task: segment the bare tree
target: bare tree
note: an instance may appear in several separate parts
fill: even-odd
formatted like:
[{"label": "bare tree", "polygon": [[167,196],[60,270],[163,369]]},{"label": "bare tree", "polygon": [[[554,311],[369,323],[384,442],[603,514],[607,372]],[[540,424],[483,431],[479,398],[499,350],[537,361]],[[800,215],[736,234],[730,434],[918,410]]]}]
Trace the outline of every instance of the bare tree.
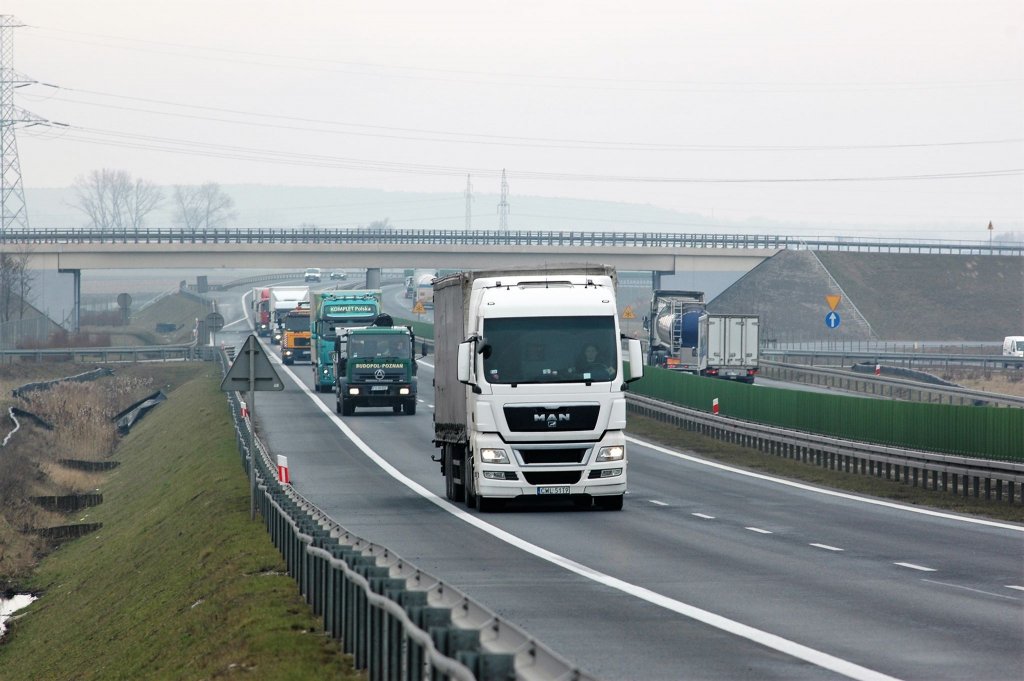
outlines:
[{"label": "bare tree", "polygon": [[19,319],[23,318],[28,307],[28,298],[31,292],[34,281],[35,275],[28,267],[31,251],[23,250],[16,253],[0,252],[0,321],[11,321],[15,316]]},{"label": "bare tree", "polygon": [[234,201],[217,183],[208,182],[197,186],[175,186],[174,197],[177,222],[187,229],[196,230],[216,229],[225,225],[236,217],[234,210]]},{"label": "bare tree", "polygon": [[76,207],[89,218],[91,226],[101,229],[138,230],[144,227],[146,217],[162,203],[164,197],[161,189],[153,183],[140,179],[133,179],[127,171],[108,169],[92,170],[88,175],[78,178],[75,183],[76,195]]}]

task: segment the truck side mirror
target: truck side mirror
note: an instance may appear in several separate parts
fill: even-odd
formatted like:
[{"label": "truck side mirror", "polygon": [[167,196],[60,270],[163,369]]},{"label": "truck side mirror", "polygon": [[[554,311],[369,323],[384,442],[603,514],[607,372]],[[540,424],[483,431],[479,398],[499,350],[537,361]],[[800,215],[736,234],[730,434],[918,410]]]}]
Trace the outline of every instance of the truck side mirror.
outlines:
[{"label": "truck side mirror", "polygon": [[472,363],[474,358],[473,349],[473,341],[461,343],[458,348],[457,376],[460,383],[471,384],[471,375]]},{"label": "truck side mirror", "polygon": [[337,374],[340,378],[340,376],[346,376],[347,362],[347,357],[339,357],[336,362],[337,366]]},{"label": "truck side mirror", "polygon": [[642,348],[640,340],[636,339],[631,339],[627,341],[630,375],[626,382],[631,382],[642,378],[644,370]]}]

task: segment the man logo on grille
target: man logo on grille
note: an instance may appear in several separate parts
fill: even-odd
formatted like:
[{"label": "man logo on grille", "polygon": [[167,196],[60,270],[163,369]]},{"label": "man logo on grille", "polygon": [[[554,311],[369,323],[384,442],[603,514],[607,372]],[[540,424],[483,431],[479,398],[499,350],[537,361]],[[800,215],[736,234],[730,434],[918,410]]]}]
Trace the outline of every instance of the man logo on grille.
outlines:
[{"label": "man logo on grille", "polygon": [[385,376],[385,373],[383,369],[378,369],[374,372],[374,376],[376,380],[383,380]]},{"label": "man logo on grille", "polygon": [[546,422],[548,428],[555,428],[558,422],[570,422],[571,418],[569,414],[559,414],[552,413],[548,414],[534,414],[534,422]]}]

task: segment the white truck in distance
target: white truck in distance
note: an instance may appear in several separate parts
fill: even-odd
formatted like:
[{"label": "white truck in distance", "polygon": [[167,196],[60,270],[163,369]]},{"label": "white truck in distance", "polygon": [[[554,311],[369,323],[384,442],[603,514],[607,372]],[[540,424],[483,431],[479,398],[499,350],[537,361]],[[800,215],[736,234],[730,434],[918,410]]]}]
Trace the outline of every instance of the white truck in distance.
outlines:
[{"label": "white truck in distance", "polygon": [[279,344],[281,340],[281,329],[282,321],[286,315],[297,307],[299,302],[309,300],[309,286],[275,286],[270,288],[270,312],[272,323],[275,329],[271,336],[273,344]]},{"label": "white truck in distance", "polygon": [[624,374],[620,331],[616,312],[615,271],[611,266],[579,266],[458,273],[434,281],[435,349],[435,439],[448,499],[485,511],[515,497],[549,495],[571,498],[576,504],[621,510],[627,477],[625,384],[644,375],[640,340],[628,339],[629,376]]},{"label": "white truck in distance", "polygon": [[708,320],[708,358],[704,375],[752,383],[759,368],[759,317],[755,315],[709,315]]}]

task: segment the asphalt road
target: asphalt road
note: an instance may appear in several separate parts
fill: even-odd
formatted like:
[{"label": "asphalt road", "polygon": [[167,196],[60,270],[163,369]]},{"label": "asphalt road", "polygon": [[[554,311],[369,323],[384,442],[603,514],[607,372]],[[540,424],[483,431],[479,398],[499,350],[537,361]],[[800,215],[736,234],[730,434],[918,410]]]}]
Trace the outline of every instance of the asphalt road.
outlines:
[{"label": "asphalt road", "polygon": [[[395,415],[388,410],[362,410],[343,420],[334,415],[334,396],[311,393],[308,366],[278,367],[288,386],[283,393],[259,393],[257,419],[272,452],[287,454],[294,487],[351,532],[383,545],[520,626],[583,669],[607,679],[1016,679],[1024,665],[1024,527],[928,512],[732,470],[691,456],[632,441],[629,453],[629,493],[622,513],[575,509],[570,504],[518,502],[498,513],[482,514],[446,502],[438,463],[432,462],[432,357],[420,364],[420,408],[415,416]],[[240,343],[247,333],[236,293],[222,297],[220,309],[229,323],[219,337]]]}]

